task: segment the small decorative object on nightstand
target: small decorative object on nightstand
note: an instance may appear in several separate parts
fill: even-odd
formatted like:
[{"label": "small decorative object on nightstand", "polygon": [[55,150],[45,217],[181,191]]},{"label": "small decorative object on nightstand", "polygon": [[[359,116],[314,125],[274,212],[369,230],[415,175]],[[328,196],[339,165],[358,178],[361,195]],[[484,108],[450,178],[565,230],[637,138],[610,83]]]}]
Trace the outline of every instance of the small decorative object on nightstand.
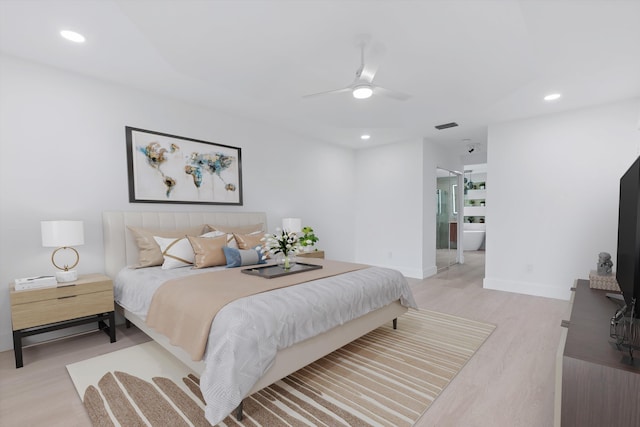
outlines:
[{"label": "small decorative object on nightstand", "polygon": [[[98,328],[105,331],[109,336],[112,343],[116,341],[115,326],[113,284],[110,278],[102,274],[82,275],[76,281],[60,284],[56,287],[48,287],[36,289],[17,291],[14,284],[10,285],[11,312],[16,368],[23,367],[22,350],[22,338],[24,337],[89,323],[98,322]],[[103,321],[108,320],[108,325]]]}]

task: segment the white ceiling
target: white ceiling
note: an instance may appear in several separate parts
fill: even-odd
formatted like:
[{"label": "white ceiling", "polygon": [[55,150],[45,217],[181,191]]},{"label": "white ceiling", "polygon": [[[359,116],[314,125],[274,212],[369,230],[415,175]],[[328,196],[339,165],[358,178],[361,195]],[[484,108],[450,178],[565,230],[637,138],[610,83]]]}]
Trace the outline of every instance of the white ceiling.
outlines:
[{"label": "white ceiling", "polygon": [[[181,0],[0,0],[0,52],[172,97],[287,128],[314,139],[355,148],[425,138],[464,149],[468,143],[486,144],[488,123],[550,113],[640,96],[640,0],[478,0],[370,1]],[[352,82],[360,61],[357,43],[363,33],[371,39],[366,55],[382,49],[375,84],[412,95],[406,102],[378,96],[360,101],[345,93],[303,99],[302,95],[344,87]],[[71,44],[57,35],[64,28],[84,33],[88,41],[82,45]],[[541,98],[551,92],[562,92],[563,98],[550,104]],[[455,121],[461,126],[439,132],[434,125]],[[366,143],[358,138],[363,132],[373,135]]]}]

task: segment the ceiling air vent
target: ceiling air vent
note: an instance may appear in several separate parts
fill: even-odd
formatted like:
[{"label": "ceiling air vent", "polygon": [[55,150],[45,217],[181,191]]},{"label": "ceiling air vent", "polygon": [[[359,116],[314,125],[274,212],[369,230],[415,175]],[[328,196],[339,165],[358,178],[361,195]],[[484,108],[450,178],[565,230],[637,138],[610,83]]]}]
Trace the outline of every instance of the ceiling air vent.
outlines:
[{"label": "ceiling air vent", "polygon": [[454,122],[450,122],[450,123],[443,124],[435,126],[436,129],[441,130],[458,126],[458,124]]}]

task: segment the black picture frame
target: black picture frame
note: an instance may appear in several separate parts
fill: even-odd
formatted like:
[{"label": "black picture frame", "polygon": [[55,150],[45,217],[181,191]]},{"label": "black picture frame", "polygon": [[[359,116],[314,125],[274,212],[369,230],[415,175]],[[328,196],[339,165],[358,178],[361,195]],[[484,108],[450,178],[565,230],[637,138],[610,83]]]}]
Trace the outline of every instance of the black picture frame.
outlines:
[{"label": "black picture frame", "polygon": [[241,148],[148,130],[125,126],[126,139],[129,197],[130,203],[167,203],[190,204],[243,205]]}]

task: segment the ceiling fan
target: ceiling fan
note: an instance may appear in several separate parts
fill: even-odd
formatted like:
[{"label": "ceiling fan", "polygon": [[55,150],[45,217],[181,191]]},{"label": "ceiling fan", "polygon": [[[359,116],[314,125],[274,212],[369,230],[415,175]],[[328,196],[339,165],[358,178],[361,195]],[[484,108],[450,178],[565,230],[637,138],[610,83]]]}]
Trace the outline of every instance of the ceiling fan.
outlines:
[{"label": "ceiling fan", "polygon": [[[355,79],[351,84],[343,88],[316,93],[302,96],[305,98],[338,93],[351,92],[354,98],[359,99],[366,99],[374,95],[381,95],[398,100],[406,100],[410,98],[410,95],[400,92],[387,89],[372,83],[378,66],[372,62],[365,64],[364,57],[364,53],[366,42],[360,42],[361,63],[355,74]],[[381,47],[378,51],[380,54]]]}]

